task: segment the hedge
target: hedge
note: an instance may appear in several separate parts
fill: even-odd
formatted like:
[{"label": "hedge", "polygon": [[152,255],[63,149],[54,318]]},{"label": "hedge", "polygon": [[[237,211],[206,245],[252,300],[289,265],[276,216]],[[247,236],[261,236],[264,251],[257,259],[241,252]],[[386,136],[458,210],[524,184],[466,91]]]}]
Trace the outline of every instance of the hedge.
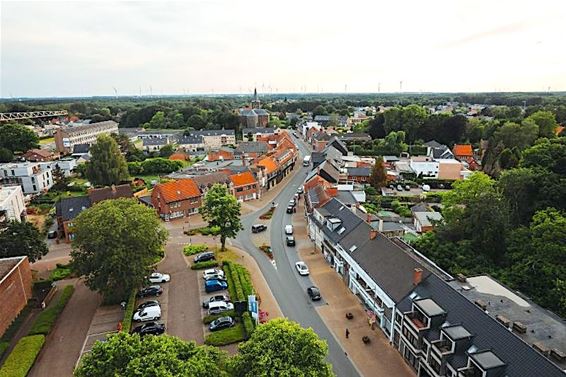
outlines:
[{"label": "hedge", "polygon": [[223,269],[225,274],[225,278],[227,282],[228,286],[228,290],[229,294],[233,301],[237,298],[236,294],[235,285],[232,277],[232,273],[230,267],[230,262],[226,260],[223,264]]},{"label": "hedge", "polygon": [[66,265],[58,264],[57,265],[56,269],[52,271],[50,275],[49,280],[54,281],[56,281],[64,279],[68,277],[73,274],[72,268],[70,265]]},{"label": "hedge", "polygon": [[252,318],[250,313],[249,312],[245,312],[242,316],[242,320],[246,337],[246,340],[250,338],[255,328],[255,322]]},{"label": "hedge", "polygon": [[132,324],[133,313],[134,313],[136,301],[136,290],[133,290],[128,300],[124,313],[124,317],[122,323],[122,331],[128,333],[130,332]]},{"label": "hedge", "polygon": [[218,262],[214,260],[210,260],[212,261],[207,261],[194,263],[192,264],[191,269],[194,270],[206,269],[216,267],[218,266]]},{"label": "hedge", "polygon": [[5,361],[4,364],[0,370],[0,377],[26,377],[33,365],[45,341],[45,335],[34,335],[32,336],[27,336],[20,339]]},{"label": "hedge", "polygon": [[246,268],[241,265],[237,264],[234,265],[237,267],[238,273],[240,277],[240,281],[242,285],[243,292],[246,298],[246,300],[249,295],[253,295],[255,291],[254,290],[253,285],[251,281],[251,277],[249,272]]},{"label": "hedge", "polygon": [[240,322],[233,327],[226,329],[221,330],[214,332],[207,336],[205,340],[205,344],[213,346],[221,346],[239,342],[245,340],[245,333],[243,325]]},{"label": "hedge", "polygon": [[228,316],[235,318],[237,315],[235,311],[234,310],[230,310],[222,313],[221,314],[207,315],[203,318],[203,323],[208,324],[221,317]]},{"label": "hedge", "polygon": [[74,286],[68,284],[63,290],[62,294],[57,303],[41,312],[34,322],[30,331],[29,330],[29,335],[34,335],[38,334],[47,335],[51,330],[57,318],[64,308],[72,295],[74,291]]},{"label": "hedge", "polygon": [[0,342],[0,360],[4,354],[9,347],[10,346],[10,342],[5,341],[1,341],[3,342]]},{"label": "hedge", "polygon": [[[234,301],[247,301],[248,295],[254,294],[253,284],[251,282],[251,278],[249,273],[245,267],[236,263],[225,261],[224,264],[224,269],[229,286],[229,291],[231,296]],[[230,290],[230,285],[234,287]]]},{"label": "hedge", "polygon": [[184,245],[183,251],[186,256],[189,256],[208,251],[208,245],[204,244],[190,244],[185,246]]},{"label": "hedge", "polygon": [[216,226],[212,226],[212,227],[205,226],[205,227],[190,229],[184,232],[186,235],[191,236],[199,234],[206,236],[210,236],[208,235],[214,236],[219,235],[220,231],[220,227]]}]

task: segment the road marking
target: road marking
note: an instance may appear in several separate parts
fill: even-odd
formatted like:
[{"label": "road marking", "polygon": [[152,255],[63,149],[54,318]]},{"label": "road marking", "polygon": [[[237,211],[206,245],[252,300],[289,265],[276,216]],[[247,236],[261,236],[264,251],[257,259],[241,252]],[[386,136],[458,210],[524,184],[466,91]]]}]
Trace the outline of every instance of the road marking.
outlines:
[{"label": "road marking", "polygon": [[276,270],[277,268],[277,266],[275,260],[271,260],[271,263]]}]

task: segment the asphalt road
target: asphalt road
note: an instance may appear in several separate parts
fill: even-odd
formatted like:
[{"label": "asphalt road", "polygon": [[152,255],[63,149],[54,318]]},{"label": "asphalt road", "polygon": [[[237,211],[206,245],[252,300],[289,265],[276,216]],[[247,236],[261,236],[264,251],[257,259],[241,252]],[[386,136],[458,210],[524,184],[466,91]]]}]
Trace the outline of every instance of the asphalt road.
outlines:
[{"label": "asphalt road", "polygon": [[[274,257],[275,265],[270,262],[260,250],[256,248],[250,238],[251,226],[258,221],[259,216],[269,208],[270,204],[261,210],[242,218],[244,229],[233,242],[238,246],[249,253],[257,262],[284,315],[289,318],[298,322],[304,327],[310,327],[323,339],[327,341],[329,349],[328,360],[332,365],[337,376],[342,377],[361,376],[331,332],[327,327],[315,309],[315,305],[325,305],[323,300],[319,303],[312,303],[306,293],[306,288],[312,284],[309,277],[298,276],[294,265],[298,258],[295,248],[288,248],[285,244],[284,226],[291,223],[291,215],[286,214],[285,208],[294,195],[297,189],[303,182],[310,168],[302,166],[302,160],[298,159],[296,167],[300,170],[274,200],[279,205],[268,225]],[[294,138],[297,145],[303,156],[311,153],[304,142]]]}]

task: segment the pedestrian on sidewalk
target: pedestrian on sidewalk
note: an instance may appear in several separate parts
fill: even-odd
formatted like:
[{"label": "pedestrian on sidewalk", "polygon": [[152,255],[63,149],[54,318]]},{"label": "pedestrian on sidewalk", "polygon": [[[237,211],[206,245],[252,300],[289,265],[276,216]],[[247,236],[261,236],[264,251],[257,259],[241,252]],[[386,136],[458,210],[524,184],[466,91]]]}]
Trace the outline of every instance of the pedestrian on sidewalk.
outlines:
[{"label": "pedestrian on sidewalk", "polygon": [[347,339],[349,338],[349,335],[350,333],[348,328],[346,328],[346,330],[345,334]]}]

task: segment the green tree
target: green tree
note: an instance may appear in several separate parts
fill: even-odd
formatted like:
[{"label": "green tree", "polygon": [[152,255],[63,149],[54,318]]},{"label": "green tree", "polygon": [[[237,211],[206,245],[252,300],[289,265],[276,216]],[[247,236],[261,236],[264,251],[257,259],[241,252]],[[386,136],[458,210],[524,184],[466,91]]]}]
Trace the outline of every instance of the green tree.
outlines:
[{"label": "green tree", "polygon": [[0,162],[4,163],[6,162],[10,162],[13,160],[14,156],[11,150],[7,148],[3,147],[0,147]]},{"label": "green tree", "polygon": [[386,186],[387,180],[387,176],[384,164],[383,158],[379,156],[375,161],[371,174],[369,178],[369,182],[374,189],[379,190]]},{"label": "green tree", "polygon": [[534,121],[529,119],[526,119],[520,124],[512,122],[507,122],[496,131],[494,135],[497,140],[502,142],[506,147],[511,148],[517,147],[522,150],[531,145],[532,145],[538,136],[539,131],[538,127]]},{"label": "green tree", "polygon": [[239,231],[243,229],[240,219],[240,211],[241,205],[233,195],[229,194],[225,186],[216,183],[207,193],[204,199],[204,202],[200,210],[204,220],[208,222],[210,227],[215,226],[220,228],[221,249],[224,250],[226,239],[235,237]]},{"label": "green tree", "polygon": [[25,255],[29,257],[30,262],[35,262],[48,253],[48,248],[43,235],[32,223],[27,222],[10,221],[6,225],[0,232],[0,258],[19,256]]},{"label": "green tree", "polygon": [[7,124],[0,124],[0,147],[8,149],[13,152],[25,152],[33,148],[37,148],[39,145],[39,139],[35,132],[20,124],[9,123]]},{"label": "green tree", "polygon": [[172,144],[168,144],[161,148],[161,149],[159,152],[159,156],[165,158],[167,158],[171,156],[175,151],[175,146]]},{"label": "green tree", "polygon": [[422,127],[428,118],[428,114],[425,108],[421,106],[414,104],[404,107],[402,110],[401,116],[402,128],[405,132],[407,136],[408,142],[411,143],[415,141],[417,133],[420,127]]},{"label": "green tree", "polygon": [[239,346],[239,352],[230,362],[234,372],[234,377],[266,377],[270,376],[291,377],[325,377],[334,375],[331,366],[325,359],[328,352],[328,347],[325,341],[320,339],[312,329],[305,329],[295,322],[285,319],[274,319],[265,324],[258,326],[249,340]]},{"label": "green tree", "polygon": [[132,290],[141,286],[156,259],[163,255],[163,249],[167,236],[167,232],[161,225],[153,210],[138,203],[133,199],[118,199],[103,201],[82,212],[74,221],[74,235],[72,257],[74,269],[81,275],[85,276],[87,286],[91,289],[101,292],[109,302],[121,300],[128,296]]},{"label": "green tree", "polygon": [[313,117],[317,115],[327,115],[328,113],[327,109],[323,106],[321,105],[319,105],[315,107],[312,112],[313,116]]},{"label": "green tree", "polygon": [[162,129],[167,127],[166,126],[165,114],[163,111],[159,111],[154,114],[149,122],[144,124],[144,128]]},{"label": "green tree", "polygon": [[223,367],[226,357],[225,353],[214,347],[196,345],[194,341],[188,342],[168,335],[154,336],[149,336],[142,339],[137,335],[121,332],[108,336],[104,342],[98,341],[89,353],[85,354],[78,368],[75,372],[76,377],[152,377],[181,376],[202,377],[215,376],[224,377],[228,376]]},{"label": "green tree", "polygon": [[556,136],[555,131],[558,124],[557,123],[555,115],[549,111],[544,111],[540,110],[530,115],[527,119],[531,120],[538,126],[539,130],[539,137],[552,138]]},{"label": "green tree", "polygon": [[563,176],[566,176],[566,137],[559,138],[550,140],[545,138],[539,139],[535,145],[523,151],[520,166],[525,167],[539,167],[547,169]]},{"label": "green tree", "polygon": [[53,184],[52,188],[53,190],[62,191],[67,189],[67,186],[70,180],[67,176],[66,178],[64,172],[58,165],[58,163],[52,171]]},{"label": "green tree", "polygon": [[204,128],[207,126],[207,122],[205,118],[199,114],[194,114],[189,117],[189,118],[187,122],[189,127],[191,127],[195,129],[195,130],[199,130]]},{"label": "green tree", "polygon": [[88,164],[86,173],[87,177],[92,184],[96,186],[103,186],[115,184],[125,181],[129,178],[128,173],[126,160],[120,152],[118,145],[112,137],[102,134],[97,137],[97,142],[89,149],[92,156]]}]

